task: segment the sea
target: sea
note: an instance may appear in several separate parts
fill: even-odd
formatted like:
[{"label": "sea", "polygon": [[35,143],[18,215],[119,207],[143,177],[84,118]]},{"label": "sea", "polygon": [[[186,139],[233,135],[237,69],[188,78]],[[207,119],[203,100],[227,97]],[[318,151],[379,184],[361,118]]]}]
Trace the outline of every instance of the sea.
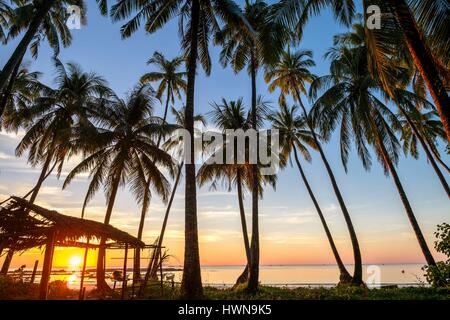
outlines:
[{"label": "sea", "polygon": [[[262,265],[260,268],[260,281],[262,285],[291,288],[300,287],[331,287],[336,285],[339,281],[339,272],[336,265]],[[422,264],[379,264],[375,265],[363,265],[363,278],[369,287],[386,286],[396,285],[400,287],[411,286],[422,286],[426,285]],[[202,277],[202,281],[205,286],[211,286],[219,288],[227,288],[233,285],[238,277],[244,271],[244,266],[202,266],[201,271]],[[58,269],[52,272],[52,281],[57,280],[62,280],[67,282],[69,286],[74,289],[79,288],[80,284],[80,270]],[[182,268],[178,266],[168,266],[164,268],[163,276],[165,280],[173,281],[176,284],[182,281]],[[95,285],[95,269],[87,269],[84,284],[88,290]],[[107,269],[107,276],[112,274],[115,271],[121,271],[120,267]],[[132,270],[128,268],[127,273],[128,277],[131,278]],[[120,282],[116,282],[115,287],[119,288],[123,284]],[[350,265],[347,267],[351,274],[354,266]],[[115,281],[111,278],[108,281],[112,287]],[[39,273],[36,278],[36,282],[39,281]],[[142,273],[146,273],[143,268]]]}]

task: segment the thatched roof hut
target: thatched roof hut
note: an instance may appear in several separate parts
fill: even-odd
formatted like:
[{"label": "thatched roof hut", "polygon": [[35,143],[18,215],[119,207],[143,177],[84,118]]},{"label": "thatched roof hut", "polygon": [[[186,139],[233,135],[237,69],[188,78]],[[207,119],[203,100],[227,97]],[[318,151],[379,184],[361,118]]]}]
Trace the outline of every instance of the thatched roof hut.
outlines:
[{"label": "thatched roof hut", "polygon": [[95,221],[78,218],[61,214],[56,211],[49,210],[28,202],[22,198],[12,197],[10,202],[4,207],[0,209],[0,242],[6,247],[13,246],[16,251],[21,251],[45,245],[49,234],[56,230],[55,246],[86,247],[89,239],[89,247],[94,248],[100,246],[94,244],[102,238],[106,239],[107,243],[107,247],[115,245],[123,245],[128,244],[129,247],[136,248],[144,248],[145,244],[141,241],[125,232],[111,226]]},{"label": "thatched roof hut", "polygon": [[3,248],[9,248],[10,252],[17,251],[23,251],[37,247],[45,246],[45,253],[41,279],[40,298],[46,300],[52,264],[54,248],[59,246],[68,247],[78,247],[86,249],[81,285],[83,281],[88,249],[100,248],[102,242],[105,248],[125,248],[124,273],[126,269],[126,264],[128,248],[141,249],[146,247],[145,243],[125,232],[111,226],[98,222],[65,215],[38,206],[18,197],[11,197],[10,201],[0,209],[0,255]]}]

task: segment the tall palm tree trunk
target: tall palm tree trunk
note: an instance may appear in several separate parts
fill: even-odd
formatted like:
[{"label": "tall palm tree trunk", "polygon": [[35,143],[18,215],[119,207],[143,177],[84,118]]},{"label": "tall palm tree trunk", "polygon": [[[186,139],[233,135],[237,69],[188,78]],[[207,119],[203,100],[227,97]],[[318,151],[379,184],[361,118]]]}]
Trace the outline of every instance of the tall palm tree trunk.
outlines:
[{"label": "tall palm tree trunk", "polygon": [[[253,294],[258,290],[259,280],[259,262],[260,258],[259,235],[259,210],[258,199],[259,195],[258,174],[258,165],[256,164],[251,165],[252,175],[252,227],[251,250],[251,260],[249,274],[249,278],[247,290]],[[252,50],[251,55],[251,64],[252,100],[252,126],[254,130],[257,130],[257,101],[256,78],[257,73],[255,56]]]},{"label": "tall palm tree trunk", "polygon": [[428,147],[431,151],[434,156],[434,159],[439,163],[440,163],[443,168],[449,173],[450,173],[450,169],[448,165],[442,160],[440,156],[432,145],[432,141],[431,143],[425,136],[425,142]]},{"label": "tall palm tree trunk", "polygon": [[403,108],[399,106],[399,108],[401,112],[405,117],[407,121],[414,133],[417,138],[421,144],[426,154],[429,161],[437,175],[441,183],[449,198],[450,198],[450,188],[445,178],[440,170],[429,149],[424,139],[421,134],[418,130],[416,126],[407,113]]},{"label": "tall palm tree trunk", "polygon": [[251,254],[250,243],[248,235],[248,231],[247,226],[243,199],[242,178],[241,173],[238,169],[237,176],[237,185],[238,199],[240,216],[243,235],[245,250],[248,265],[250,263],[251,259]]},{"label": "tall palm tree trunk", "polygon": [[311,199],[313,202],[317,212],[319,216],[327,237],[340,272],[340,284],[349,284],[352,282],[352,278],[343,263],[336,246],[331,233],[318,202],[311,188],[303,169],[299,160],[297,150],[294,145],[294,154],[295,160],[303,181],[306,187]]},{"label": "tall palm tree trunk", "polygon": [[244,270],[237,280],[235,286],[244,283],[248,281],[249,275],[249,267],[251,263],[251,251],[246,220],[244,204],[243,200],[242,179],[240,170],[238,169],[236,181],[237,185],[238,199],[240,215],[242,229],[246,256],[247,262],[246,266]]},{"label": "tall palm tree trunk", "polygon": [[146,273],[145,282],[146,284],[148,280],[156,275],[158,268],[158,261],[156,257],[159,257],[164,238],[167,225],[170,212],[174,199],[179,183],[181,179],[182,168],[184,167],[184,161],[179,165],[177,175],[166,210],[161,230],[158,240],[157,246],[154,255],[153,253],[154,258],[150,262],[149,267]]},{"label": "tall palm tree trunk", "polygon": [[327,171],[329,177],[335,194],[339,204],[342,212],[349,232],[353,250],[354,260],[354,271],[352,284],[359,285],[363,284],[362,275],[362,260],[361,253],[357,236],[351,218],[336,180],[334,174],[322,148],[321,144],[315,132],[312,124],[309,119],[308,114],[305,107],[302,102],[301,98],[300,93],[297,88],[296,92],[297,98],[307,120],[307,123],[313,137],[313,139],[316,144],[318,148],[319,153]]},{"label": "tall palm tree trunk", "polygon": [[9,80],[8,84],[3,92],[1,90],[0,92],[2,93],[0,96],[1,96],[0,107],[0,119],[1,119],[7,104],[9,96],[11,95],[13,88],[15,82],[20,69],[20,68],[24,55],[22,55],[22,56],[15,67],[13,71]]},{"label": "tall palm tree trunk", "polygon": [[[151,181],[149,177],[148,179],[144,193],[144,200],[141,213],[141,217],[138,232],[138,239],[142,241],[143,230],[148,207],[150,199],[149,200],[150,190],[149,191]],[[141,251],[136,249],[134,259],[134,268],[133,266],[134,274],[134,279],[141,279],[140,269]],[[163,119],[163,124],[165,124],[167,119],[169,103],[170,99],[170,92],[171,88],[169,83],[167,90],[167,95],[165,109]],[[163,136],[161,132],[158,138],[157,144],[157,148],[159,148]],[[153,258],[159,259],[159,251],[158,255]]]},{"label": "tall palm tree trunk", "polygon": [[383,143],[380,136],[380,132],[375,128],[374,129],[376,134],[377,144],[381,151],[383,159],[389,170],[393,179],[403,204],[409,220],[413,228],[415,234],[420,246],[426,261],[428,265],[435,266],[436,264],[434,259],[423,235],[419,225],[413,211],[408,198],[398,175],[394,165],[391,160]]},{"label": "tall palm tree trunk", "polygon": [[187,68],[188,66],[188,78],[185,115],[186,127],[190,135],[190,163],[186,163],[185,168],[185,247],[184,264],[181,291],[183,297],[189,299],[198,298],[203,296],[199,251],[198,236],[197,213],[196,184],[194,145],[194,101],[196,72],[198,52],[198,38],[200,7],[199,0],[192,0],[191,2],[190,41],[191,39]]},{"label": "tall palm tree trunk", "polygon": [[[97,283],[97,289],[101,292],[109,291],[110,289],[106,282],[105,273],[105,265],[106,247],[105,249],[106,239],[102,238],[100,242],[100,246],[98,252],[96,273]],[[120,182],[120,174],[115,178],[112,186],[111,193],[108,203],[107,210],[105,216],[104,224],[109,225],[118,189]]]},{"label": "tall palm tree trunk", "polygon": [[48,175],[48,170],[50,166],[52,158],[52,152],[49,152],[49,153],[43,166],[39,177],[37,183],[34,188],[29,201],[31,203],[29,204],[34,204],[35,201],[42,185]]},{"label": "tall palm tree trunk", "polygon": [[[147,212],[150,200],[150,179],[149,177],[146,184],[146,188],[144,192],[143,204],[142,205],[141,216],[139,225],[137,239],[142,240],[143,231]],[[140,265],[141,255],[141,251],[138,247],[135,251],[134,260],[133,270],[134,270],[133,280],[141,280]]]},{"label": "tall palm tree trunk", "polygon": [[20,61],[25,54],[29,45],[33,39],[45,17],[53,5],[55,4],[56,0],[44,0],[40,1],[34,1],[40,4],[29,25],[28,29],[16,48],[12,55],[6,64],[3,68],[0,74],[0,93],[5,88],[8,81],[9,80],[14,69]]},{"label": "tall palm tree trunk", "polygon": [[414,62],[422,76],[426,84],[436,106],[447,135],[447,138],[450,143],[450,99],[446,91],[437,69],[430,49],[423,34],[419,28],[409,7],[405,0],[388,0],[393,9],[397,21],[403,32],[406,44]]}]

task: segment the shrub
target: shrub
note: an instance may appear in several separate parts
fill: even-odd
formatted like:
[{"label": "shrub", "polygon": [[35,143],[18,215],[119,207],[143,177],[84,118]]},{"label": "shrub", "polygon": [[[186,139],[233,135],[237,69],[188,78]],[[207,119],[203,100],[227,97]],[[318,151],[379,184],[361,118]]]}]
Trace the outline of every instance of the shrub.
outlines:
[{"label": "shrub", "polygon": [[432,286],[437,287],[450,287],[450,225],[446,223],[442,224],[437,226],[437,231],[434,233],[437,239],[434,246],[437,251],[444,254],[448,259],[445,261],[437,262],[435,266],[426,266],[422,269],[425,271],[425,276],[427,280]]}]

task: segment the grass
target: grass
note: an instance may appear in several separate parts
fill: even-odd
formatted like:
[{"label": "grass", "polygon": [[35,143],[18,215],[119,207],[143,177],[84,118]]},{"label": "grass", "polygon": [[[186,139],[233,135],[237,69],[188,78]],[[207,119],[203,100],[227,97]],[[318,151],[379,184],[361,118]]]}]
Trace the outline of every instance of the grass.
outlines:
[{"label": "grass", "polygon": [[[204,298],[207,300],[450,300],[450,288],[434,288],[420,287],[398,288],[391,288],[369,289],[360,287],[342,286],[331,288],[300,288],[292,289],[261,286],[257,294],[252,296],[246,293],[244,287],[239,288],[235,290],[227,289],[220,289],[209,287],[204,287]],[[162,296],[160,287],[155,286],[145,291],[143,297],[146,299],[178,299],[180,295],[178,288],[173,289],[169,287],[164,287],[164,293]]]},{"label": "grass", "polygon": [[[35,284],[25,283],[18,281],[13,281],[10,277],[0,276],[0,300],[37,300],[39,293],[39,284]],[[72,300],[78,298],[78,291],[69,289],[66,282],[58,280],[53,282],[49,284],[49,292],[48,299],[53,300]]]},{"label": "grass", "polygon": [[268,287],[261,287],[257,294],[253,296],[248,296],[243,289],[234,291],[228,290],[221,290],[213,288],[205,288],[205,295],[208,299],[219,300],[244,300],[248,299],[257,300],[450,300],[450,288],[427,288],[423,287],[407,288],[391,288],[369,289],[357,287],[342,286],[331,288],[301,288],[291,289]]}]

